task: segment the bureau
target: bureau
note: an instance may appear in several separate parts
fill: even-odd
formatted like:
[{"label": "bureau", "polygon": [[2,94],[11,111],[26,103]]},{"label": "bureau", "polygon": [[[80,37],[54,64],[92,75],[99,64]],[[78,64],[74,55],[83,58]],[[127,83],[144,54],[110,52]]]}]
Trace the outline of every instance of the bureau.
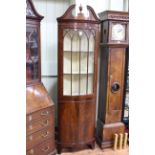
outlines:
[{"label": "bureau", "polygon": [[48,95],[47,96],[47,92],[45,88],[42,84],[37,84],[33,85],[27,86],[26,91],[26,105],[27,109],[26,122],[26,143],[27,155],[46,155],[51,154],[51,155],[55,154],[54,133],[54,105],[52,101]]},{"label": "bureau", "polygon": [[54,127],[54,104],[52,100],[49,96],[47,91],[41,81],[41,74],[40,41],[40,23],[43,18],[36,10],[31,0],[27,0],[26,3],[26,154],[29,155],[52,155],[56,154],[55,144]]}]

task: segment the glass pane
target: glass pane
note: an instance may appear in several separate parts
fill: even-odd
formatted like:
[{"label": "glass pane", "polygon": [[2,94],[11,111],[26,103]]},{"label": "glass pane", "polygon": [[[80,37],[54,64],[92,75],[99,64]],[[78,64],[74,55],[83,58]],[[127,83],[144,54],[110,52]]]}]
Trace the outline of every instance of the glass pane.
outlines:
[{"label": "glass pane", "polygon": [[72,74],[79,74],[79,52],[72,52]]},{"label": "glass pane", "polygon": [[89,50],[90,52],[94,52],[95,42],[93,32],[91,32],[89,39]]},{"label": "glass pane", "polygon": [[88,92],[86,93],[91,94],[93,93],[93,74],[89,74],[88,77]]},{"label": "glass pane", "polygon": [[87,91],[87,74],[83,75],[81,73],[80,78],[80,95],[86,95]]},{"label": "glass pane", "polygon": [[71,51],[71,37],[69,31],[65,30],[64,33],[64,41],[63,48],[64,46],[64,51]]},{"label": "glass pane", "polygon": [[89,52],[89,56],[88,69],[88,74],[90,74],[94,73],[94,52]]},{"label": "glass pane", "polygon": [[72,96],[76,96],[79,95],[79,74],[75,75],[72,75]]},{"label": "glass pane", "polygon": [[79,94],[79,64],[80,66],[79,59],[80,43],[80,41],[79,31],[78,30],[74,30],[74,34],[72,40],[72,96],[80,95]]},{"label": "glass pane", "polygon": [[71,95],[71,75],[63,75],[63,94],[66,95]]},{"label": "glass pane", "polygon": [[72,74],[78,74],[79,72],[79,58],[80,44],[80,39],[79,34],[77,30],[75,30],[72,41]]},{"label": "glass pane", "polygon": [[94,42],[95,44],[94,36],[92,31],[81,30],[75,29],[67,29],[65,30],[64,31],[64,42],[63,49],[64,47],[63,58],[63,64],[64,62],[63,69],[64,76],[63,83],[64,89],[63,91],[64,95],[73,95],[71,96],[85,95],[92,94],[93,92],[93,82],[94,62]]},{"label": "glass pane", "polygon": [[80,53],[81,67],[81,72],[79,73],[83,74],[87,74],[87,52],[82,52]]},{"label": "glass pane", "polygon": [[71,73],[71,37],[69,31],[65,30],[64,33],[64,41],[63,48],[64,46],[63,61],[63,70],[64,68],[63,72],[67,74]]},{"label": "glass pane", "polygon": [[84,52],[88,52],[88,40],[85,32],[81,31],[79,31],[79,33],[81,37],[81,51]]},{"label": "glass pane", "polygon": [[88,91],[87,89],[88,92],[86,93],[91,94],[93,93],[93,78],[94,74],[93,76],[94,70],[94,51],[95,45],[94,47],[95,41],[94,36],[92,31],[91,31],[89,39],[89,51],[88,66],[88,75],[89,73],[88,78]]},{"label": "glass pane", "polygon": [[88,40],[85,32],[80,31],[81,35],[81,53],[80,57],[81,63],[81,74],[87,74],[87,69],[88,63],[87,65],[88,53]]},{"label": "glass pane", "polygon": [[88,67],[89,73],[93,73],[94,71],[94,44],[95,42],[94,37],[92,32],[91,32],[89,40],[89,60],[88,64],[89,68]]},{"label": "glass pane", "polygon": [[28,81],[30,80],[34,80],[39,78],[39,58],[38,53],[39,55],[38,50],[38,35],[37,28],[31,27],[27,27],[26,32],[26,77]]},{"label": "glass pane", "polygon": [[79,52],[80,48],[80,39],[79,34],[77,30],[73,31],[74,35],[73,34],[72,45],[72,51],[75,52]]},{"label": "glass pane", "polygon": [[64,66],[63,64],[64,72],[63,70],[64,74],[71,74],[71,52],[65,51],[64,52]]}]

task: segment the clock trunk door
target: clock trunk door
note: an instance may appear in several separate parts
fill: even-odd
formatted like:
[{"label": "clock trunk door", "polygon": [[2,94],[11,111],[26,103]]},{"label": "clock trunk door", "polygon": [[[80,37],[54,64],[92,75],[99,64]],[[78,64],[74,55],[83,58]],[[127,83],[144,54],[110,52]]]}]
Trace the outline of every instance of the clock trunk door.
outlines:
[{"label": "clock trunk door", "polygon": [[108,101],[107,108],[107,123],[110,123],[118,121],[121,119],[122,111],[122,96],[124,85],[124,66],[125,52],[123,48],[119,48],[115,49],[116,48],[112,48],[108,50],[110,50],[109,57],[109,71],[108,88],[108,93],[109,91],[107,98],[108,98],[107,103]]}]

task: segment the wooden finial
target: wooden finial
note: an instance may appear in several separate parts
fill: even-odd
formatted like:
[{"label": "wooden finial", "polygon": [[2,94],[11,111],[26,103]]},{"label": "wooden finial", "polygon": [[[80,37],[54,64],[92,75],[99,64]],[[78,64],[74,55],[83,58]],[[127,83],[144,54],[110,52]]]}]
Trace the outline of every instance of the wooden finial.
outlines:
[{"label": "wooden finial", "polygon": [[81,13],[83,9],[82,5],[80,4],[79,8],[80,12]]},{"label": "wooden finial", "polygon": [[81,4],[80,4],[79,8],[79,12],[77,18],[80,19],[85,19],[84,15],[82,11],[83,11],[83,8]]}]

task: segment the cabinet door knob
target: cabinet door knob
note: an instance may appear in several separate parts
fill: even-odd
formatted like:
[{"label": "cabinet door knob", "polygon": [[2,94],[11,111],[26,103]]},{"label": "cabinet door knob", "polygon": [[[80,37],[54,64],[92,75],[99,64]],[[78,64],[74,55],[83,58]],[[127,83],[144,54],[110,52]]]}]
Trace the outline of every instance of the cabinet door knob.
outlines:
[{"label": "cabinet door knob", "polygon": [[30,152],[30,154],[34,154],[34,149],[31,149]]},{"label": "cabinet door knob", "polygon": [[41,124],[43,127],[48,126],[49,122],[50,121],[46,120],[41,123]]},{"label": "cabinet door knob", "polygon": [[29,129],[32,130],[33,128],[33,126],[31,125],[29,125]]},{"label": "cabinet door knob", "polygon": [[112,92],[115,93],[120,90],[120,84],[118,82],[114,82],[111,87]]},{"label": "cabinet door knob", "polygon": [[33,120],[32,119],[32,115],[29,116],[29,121]]},{"label": "cabinet door knob", "polygon": [[48,146],[44,148],[42,148],[42,151],[47,152],[49,150],[49,146]]},{"label": "cabinet door knob", "polygon": [[43,136],[41,137],[45,137],[44,138],[48,136],[49,134],[49,132],[47,131],[41,135]]},{"label": "cabinet door knob", "polygon": [[33,140],[33,136],[32,135],[28,138],[32,141]]}]

